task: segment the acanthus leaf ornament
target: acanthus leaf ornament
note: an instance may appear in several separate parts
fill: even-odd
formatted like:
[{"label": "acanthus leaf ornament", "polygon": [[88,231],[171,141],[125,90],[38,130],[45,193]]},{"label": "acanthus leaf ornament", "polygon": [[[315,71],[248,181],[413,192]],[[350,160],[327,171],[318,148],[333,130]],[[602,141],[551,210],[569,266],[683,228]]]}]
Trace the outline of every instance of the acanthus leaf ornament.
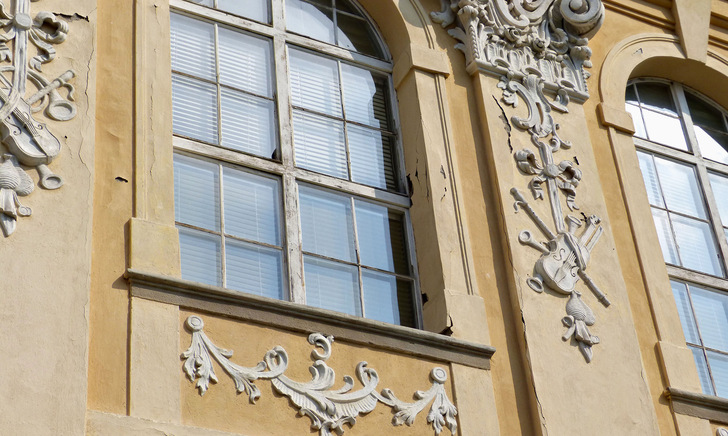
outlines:
[{"label": "acanthus leaf ornament", "polygon": [[184,360],[183,371],[199,390],[200,395],[204,395],[211,383],[217,383],[218,379],[213,367],[213,359],[233,379],[238,393],[247,393],[252,404],[262,395],[254,381],[269,379],[276,392],[289,398],[300,414],[310,419],[312,428],[319,431],[320,436],[343,435],[346,425],[353,426],[358,416],[373,411],[380,402],[392,408],[395,414],[392,422],[394,426],[405,424],[412,425],[416,417],[429,403],[433,402],[426,419],[438,436],[446,426],[454,435],[457,430],[457,410],[447,396],[444,385],[447,379],[447,371],[438,367],[431,371],[433,385],[427,392],[415,392],[416,403],[407,403],[400,400],[388,388],[379,393],[376,389],[379,382],[379,375],[363,361],[357,365],[356,372],[361,388],[354,390],[355,384],[354,379],[348,375],[343,378],[344,384],[340,389],[332,389],[335,383],[335,371],[325,363],[331,356],[333,337],[317,333],[310,334],[308,340],[315,347],[312,353],[313,364],[309,369],[313,378],[307,382],[293,381],[284,374],[288,367],[288,355],[282,347],[278,346],[268,351],[261,362],[252,368],[246,368],[230,362],[233,352],[217,347],[203,331],[204,325],[202,318],[192,315],[185,322],[185,327],[193,335],[190,347],[180,356]]},{"label": "acanthus leaf ornament", "polygon": [[[71,69],[50,80],[45,77],[42,71],[42,65],[52,62],[56,55],[54,46],[65,42],[70,26],[55,13],[42,11],[31,19],[30,4],[39,0],[15,0],[13,10],[6,8],[4,1],[0,0],[0,27],[3,31],[0,37],[0,136],[10,158],[6,155],[3,162],[14,162],[17,171],[25,173],[24,167],[35,167],[40,175],[40,187],[48,190],[59,189],[63,184],[62,178],[51,171],[48,166],[60,152],[61,143],[45,124],[36,120],[33,115],[43,110],[48,118],[58,121],[67,121],[76,116],[72,84],[68,82],[76,75]],[[30,209],[19,205],[17,195],[28,195],[32,190],[6,187],[9,182],[5,179],[2,183],[2,207],[0,219],[0,226],[6,237],[15,232],[17,217],[30,215]],[[28,82],[36,89],[26,98]],[[31,57],[29,50],[30,46],[35,47],[37,54]],[[64,88],[67,92],[65,97],[58,91]],[[12,81],[5,77],[5,73],[12,74]],[[16,202],[16,211],[11,205]],[[15,191],[11,196],[9,189]],[[8,46],[12,42],[13,50]]]},{"label": "acanthus leaf ornament", "polygon": [[604,19],[604,7],[601,0],[441,0],[442,11],[431,13],[433,21],[440,23],[443,27],[448,27],[457,22],[457,26],[448,32],[459,42],[455,47],[465,52],[467,66],[499,75],[510,73],[519,78],[534,74],[541,78],[549,89],[559,94],[559,100],[567,99],[567,92],[583,100],[588,97],[586,81],[588,76],[583,67],[591,67],[588,39],[598,31]]}]

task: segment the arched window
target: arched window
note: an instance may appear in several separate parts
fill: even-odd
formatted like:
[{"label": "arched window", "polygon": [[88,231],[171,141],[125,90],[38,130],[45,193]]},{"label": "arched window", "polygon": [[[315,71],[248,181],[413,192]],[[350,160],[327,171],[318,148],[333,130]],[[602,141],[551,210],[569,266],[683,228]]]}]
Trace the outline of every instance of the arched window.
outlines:
[{"label": "arched window", "polygon": [[696,92],[676,83],[642,79],[630,83],[626,92],[626,107],[635,122],[635,142],[640,165],[664,259],[667,264],[683,330],[689,347],[693,353],[704,393],[728,397],[728,282],[726,278],[728,251],[726,240],[728,233],[728,135],[727,112]]},{"label": "arched window", "polygon": [[172,3],[171,29],[176,221],[179,230],[183,278],[273,298],[283,299],[396,324],[421,327],[416,268],[408,211],[410,202],[405,183],[391,79],[392,62],[373,25],[361,8],[347,0],[177,0]]}]

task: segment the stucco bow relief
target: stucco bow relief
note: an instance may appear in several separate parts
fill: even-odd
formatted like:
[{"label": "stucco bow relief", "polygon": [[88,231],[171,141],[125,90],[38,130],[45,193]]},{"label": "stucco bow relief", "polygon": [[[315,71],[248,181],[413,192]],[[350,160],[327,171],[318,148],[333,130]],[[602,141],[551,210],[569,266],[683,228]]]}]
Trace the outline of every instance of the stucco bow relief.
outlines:
[{"label": "stucco bow relief", "polygon": [[392,422],[394,426],[412,425],[417,415],[432,403],[426,418],[438,436],[446,426],[453,435],[457,433],[456,408],[448,398],[444,385],[448,376],[444,369],[437,367],[431,371],[432,387],[425,392],[417,391],[414,395],[416,402],[410,403],[398,399],[390,389],[383,389],[380,394],[376,389],[379,379],[377,372],[362,361],[356,366],[356,374],[362,388],[354,391],[354,379],[348,376],[343,377],[344,385],[338,389],[332,390],[335,380],[335,372],[325,363],[331,356],[334,337],[312,332],[307,341],[315,347],[312,353],[313,364],[309,369],[312,375],[312,381],[300,382],[289,379],[285,374],[288,367],[288,353],[279,345],[267,352],[262,361],[252,368],[242,367],[228,360],[234,352],[217,347],[203,331],[204,323],[199,316],[189,316],[184,325],[192,336],[191,346],[180,356],[184,359],[183,370],[192,382],[195,382],[201,396],[206,392],[210,384],[218,381],[212,364],[213,358],[234,381],[237,392],[247,394],[252,404],[261,397],[261,392],[255,384],[255,380],[270,380],[275,391],[289,398],[301,416],[307,416],[311,421],[311,427],[319,432],[320,436],[343,435],[346,425],[353,426],[358,416],[372,411],[380,402],[392,408],[394,415]]},{"label": "stucco bow relief", "polygon": [[[33,118],[41,111],[51,120],[66,121],[76,117],[76,108],[73,95],[74,87],[68,83],[76,74],[70,69],[54,79],[47,79],[42,70],[43,65],[52,62],[56,55],[54,46],[65,42],[70,26],[54,13],[42,11],[31,17],[30,4],[39,0],[14,0],[12,10],[0,0],[0,27],[4,31],[0,35],[0,132],[3,146],[2,161],[0,165],[0,227],[6,237],[15,231],[17,218],[31,215],[31,209],[21,204],[19,197],[26,196],[33,192],[35,184],[23,167],[33,167],[38,170],[41,188],[51,190],[61,188],[63,179],[47,167],[59,153],[61,146],[59,139],[42,123]],[[30,54],[31,47],[35,47],[35,57]],[[65,96],[58,91],[65,88]]]},{"label": "stucco bow relief", "polygon": [[431,14],[433,20],[447,27],[457,22],[457,26],[448,32],[461,43],[455,46],[465,53],[466,63],[472,74],[476,68],[499,75],[510,73],[519,79],[532,74],[541,78],[548,89],[584,99],[588,97],[586,80],[588,76],[583,67],[591,67],[588,39],[596,33],[604,20],[604,8],[600,0],[441,0],[442,10]]}]

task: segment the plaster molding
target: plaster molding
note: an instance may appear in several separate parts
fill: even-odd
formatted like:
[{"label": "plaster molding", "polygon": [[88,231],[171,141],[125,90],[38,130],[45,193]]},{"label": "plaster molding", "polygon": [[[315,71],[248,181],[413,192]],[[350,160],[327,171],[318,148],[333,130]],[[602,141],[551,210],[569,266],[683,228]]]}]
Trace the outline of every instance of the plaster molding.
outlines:
[{"label": "plaster molding", "polygon": [[675,413],[692,416],[713,421],[728,422],[728,399],[712,395],[703,394],[672,387],[668,387],[663,395],[669,400]]},{"label": "plaster molding", "polygon": [[718,428],[716,431],[716,436],[728,436],[728,429],[726,428]]},{"label": "plaster molding", "polygon": [[604,19],[604,7],[601,0],[441,0],[442,11],[430,13],[433,20],[446,28],[457,22],[457,26],[447,32],[460,42],[455,46],[465,53],[466,63],[471,73],[479,70],[499,75],[509,73],[519,78],[534,74],[542,79],[547,88],[557,92],[563,90],[582,100],[588,99],[587,79],[589,75],[584,69],[591,67],[591,50],[588,46],[588,41],[599,29]]},{"label": "plaster molding", "polygon": [[[12,11],[0,0],[0,26],[4,31],[0,36],[0,72],[12,72],[12,81],[2,78],[0,93],[0,135],[7,150],[0,168],[0,226],[6,238],[15,231],[18,217],[31,216],[31,209],[22,205],[17,197],[29,195],[35,189],[32,180],[23,167],[35,167],[40,175],[40,187],[49,190],[59,189],[63,183],[62,177],[51,172],[48,166],[59,153],[61,146],[59,139],[42,123],[35,119],[34,115],[41,111],[50,119],[58,121],[67,121],[75,117],[77,109],[74,103],[74,87],[68,82],[76,75],[72,69],[53,79],[46,78],[41,67],[53,61],[56,55],[54,46],[65,42],[70,26],[55,13],[44,11],[39,12],[32,18],[30,14],[30,0],[16,0]],[[29,84],[36,90],[28,98],[26,90]],[[30,45],[35,47],[35,57],[29,54]],[[64,88],[66,92],[62,95],[59,91]]]},{"label": "plaster molding", "polygon": [[396,352],[419,358],[434,359],[448,364],[452,363],[478,369],[490,369],[490,360],[495,351],[493,347],[427,331],[410,328],[286,301],[263,297],[149,272],[130,269],[124,275],[131,283],[131,296],[214,314],[296,332],[326,331],[349,342],[376,348],[380,350]]},{"label": "plaster molding", "polygon": [[444,386],[448,376],[444,369],[437,367],[431,371],[432,386],[427,392],[417,391],[414,395],[417,401],[410,403],[399,400],[390,389],[385,389],[380,393],[375,390],[380,379],[375,369],[368,368],[365,361],[359,362],[356,368],[357,377],[362,387],[354,392],[354,379],[349,376],[344,376],[344,387],[332,390],[335,380],[335,371],[325,363],[331,356],[334,337],[316,333],[309,334],[308,342],[315,347],[311,354],[314,364],[309,368],[313,379],[308,382],[293,381],[285,375],[288,365],[288,354],[282,347],[276,346],[265,354],[263,360],[254,367],[243,367],[230,361],[233,352],[216,346],[203,331],[204,323],[200,317],[194,315],[187,318],[185,326],[192,336],[191,346],[180,356],[184,360],[183,369],[188,378],[194,383],[202,396],[208,390],[210,383],[217,383],[218,379],[212,364],[213,358],[233,380],[238,393],[246,393],[251,403],[255,403],[262,394],[255,384],[255,380],[270,380],[275,391],[284,396],[288,397],[300,415],[309,417],[313,429],[318,430],[321,436],[342,435],[347,424],[351,428],[359,415],[371,412],[380,402],[392,408],[395,413],[391,423],[396,427],[403,424],[412,425],[419,413],[432,403],[426,418],[438,436],[446,426],[453,435],[457,433],[456,408],[447,395]]},{"label": "plaster molding", "polygon": [[[568,96],[565,92],[558,92],[554,101],[547,99],[543,92],[544,80],[535,74],[530,74],[518,82],[513,75],[502,77],[498,87],[503,89],[503,102],[515,108],[521,99],[528,107],[528,116],[524,118],[513,116],[510,122],[517,128],[528,133],[538,155],[527,147],[514,153],[517,168],[523,174],[531,177],[528,186],[535,201],[548,198],[555,230],[551,229],[529,204],[521,191],[515,187],[509,191],[515,200],[514,207],[516,213],[522,208],[546,239],[545,243],[538,241],[529,230],[522,230],[517,237],[520,243],[539,251],[541,255],[535,264],[533,275],[525,281],[531,289],[540,294],[547,288],[557,293],[570,296],[566,306],[566,316],[561,320],[568,331],[561,337],[565,341],[574,339],[587,362],[591,362],[593,355],[592,346],[600,342],[599,338],[591,333],[588,328],[596,323],[596,316],[582,298],[576,286],[580,278],[606,308],[611,302],[586,272],[591,256],[591,252],[604,232],[599,216],[582,214],[583,219],[573,215],[565,215],[561,202],[561,195],[565,196],[566,205],[571,213],[580,210],[576,202],[576,190],[582,178],[582,173],[573,162],[566,160],[557,163],[553,156],[563,149],[570,149],[573,144],[560,138],[557,132],[559,126],[551,115],[552,110],[567,114]],[[583,230],[576,234],[583,225]]]}]

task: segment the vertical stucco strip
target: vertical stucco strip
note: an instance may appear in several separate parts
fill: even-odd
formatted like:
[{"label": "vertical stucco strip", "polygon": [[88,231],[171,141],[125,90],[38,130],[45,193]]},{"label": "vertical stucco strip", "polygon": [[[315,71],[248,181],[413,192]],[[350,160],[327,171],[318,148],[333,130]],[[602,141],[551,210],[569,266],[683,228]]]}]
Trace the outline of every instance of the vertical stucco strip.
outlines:
[{"label": "vertical stucco strip", "polygon": [[172,137],[170,27],[169,2],[165,0],[135,0],[134,40],[134,171],[133,183],[134,195],[134,218],[140,222],[130,222],[131,233],[129,266],[141,270],[179,276],[179,244],[174,227],[174,181]]}]

